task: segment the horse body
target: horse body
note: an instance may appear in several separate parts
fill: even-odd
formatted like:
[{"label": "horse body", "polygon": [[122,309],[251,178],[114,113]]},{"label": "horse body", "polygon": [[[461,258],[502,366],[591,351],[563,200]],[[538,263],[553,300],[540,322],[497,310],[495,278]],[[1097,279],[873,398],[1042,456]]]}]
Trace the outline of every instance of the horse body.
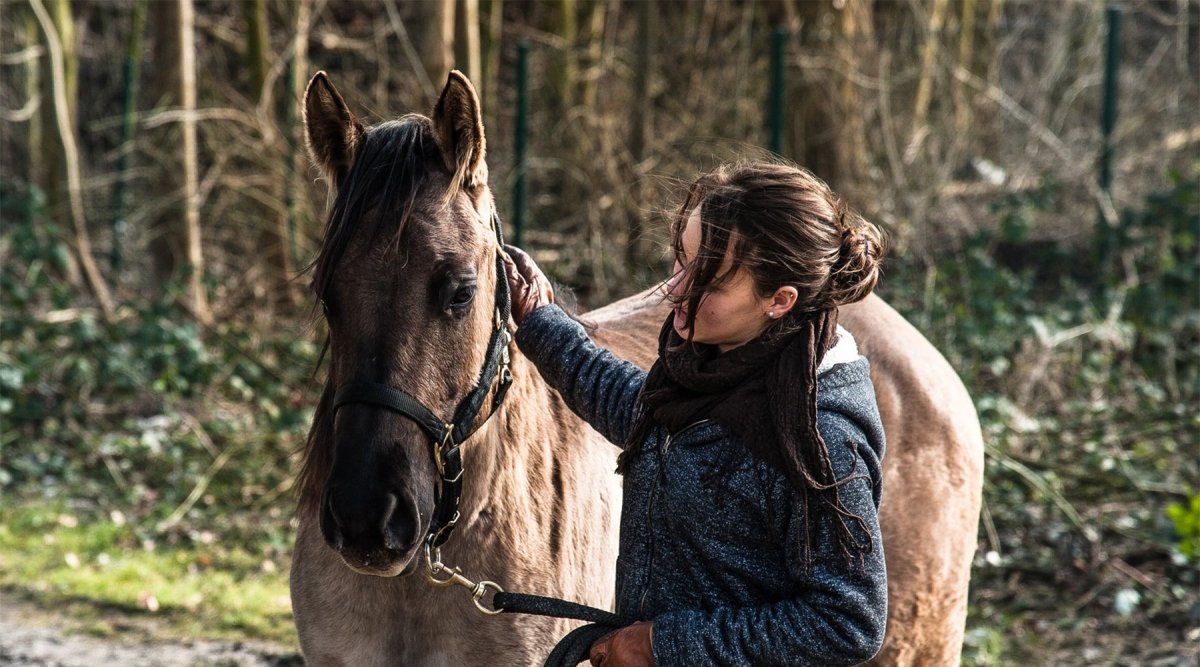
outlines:
[{"label": "horse body", "polygon": [[[484,224],[493,205],[487,186],[478,98],[466,78],[453,72],[431,119],[412,117],[404,127],[363,128],[322,73],[306,91],[306,129],[311,152],[338,195],[313,282],[319,299],[330,306],[330,375],[306,446],[291,583],[294,613],[302,650],[310,665],[537,665],[574,623],[534,616],[484,616],[474,608],[466,589],[432,587],[423,575],[422,538],[429,529],[438,480],[428,436],[404,417],[361,404],[335,409],[333,398],[339,384],[363,380],[397,386],[443,415],[476,383],[495,304],[473,294],[490,295],[500,277],[492,267],[495,244]],[[842,320],[869,359],[888,439],[881,516],[890,582],[888,635],[877,664],[948,665],[958,662],[966,610],[967,577],[975,544],[982,475],[982,444],[974,409],[958,377],[926,340],[880,299],[873,297],[842,310]],[[513,382],[504,405],[465,442],[461,518],[441,557],[472,580],[491,579],[507,590],[560,597],[607,609],[613,602],[621,478],[613,474],[617,450],[572,414],[511,344]],[[651,365],[667,305],[647,291],[587,314],[598,343],[643,367]],[[403,217],[380,202],[356,204],[380,170],[413,186],[399,204]],[[360,216],[399,228],[390,244],[375,241]],[[378,162],[379,151],[405,146],[407,159]],[[420,180],[404,171],[423,170]]]}]

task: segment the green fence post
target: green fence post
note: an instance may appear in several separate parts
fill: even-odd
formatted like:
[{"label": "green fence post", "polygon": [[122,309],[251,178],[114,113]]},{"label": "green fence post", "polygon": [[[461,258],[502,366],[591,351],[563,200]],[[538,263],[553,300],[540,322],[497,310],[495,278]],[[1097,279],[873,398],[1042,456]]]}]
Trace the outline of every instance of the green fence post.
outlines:
[{"label": "green fence post", "polygon": [[1106,11],[1107,31],[1103,102],[1101,116],[1102,146],[1099,181],[1102,196],[1105,201],[1101,202],[1096,231],[1097,235],[1098,253],[1101,266],[1107,265],[1117,230],[1110,226],[1103,209],[1106,204],[1111,204],[1112,163],[1113,151],[1111,136],[1115,126],[1117,114],[1118,70],[1120,55],[1120,9],[1115,6],[1109,6]]},{"label": "green fence post", "polygon": [[114,216],[113,221],[113,236],[110,257],[111,266],[114,271],[120,270],[123,262],[121,244],[124,238],[127,225],[125,208],[128,174],[128,157],[132,149],[133,134],[136,122],[136,107],[142,45],[142,38],[147,8],[147,0],[137,0],[133,5],[132,11],[131,32],[128,49],[123,66],[123,109],[120,147],[118,156],[117,175],[113,197]]},{"label": "green fence post", "polygon": [[783,27],[777,27],[773,32],[772,40],[770,105],[769,114],[769,149],[776,154],[782,155],[782,124],[785,94],[784,61],[785,48],[788,31]]}]

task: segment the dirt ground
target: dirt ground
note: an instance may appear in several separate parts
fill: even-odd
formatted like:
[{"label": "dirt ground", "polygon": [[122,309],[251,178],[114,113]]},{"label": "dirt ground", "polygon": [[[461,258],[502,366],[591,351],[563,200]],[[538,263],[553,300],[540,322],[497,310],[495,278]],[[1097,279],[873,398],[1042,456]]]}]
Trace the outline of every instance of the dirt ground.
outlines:
[{"label": "dirt ground", "polygon": [[[88,629],[0,591],[0,665],[18,667],[296,667],[304,665],[299,656],[286,648],[245,642],[194,640],[163,641],[136,639],[147,634],[148,628],[130,626],[126,620],[115,621],[120,627],[115,628],[103,623]],[[114,636],[95,636],[98,627],[120,630]]]}]

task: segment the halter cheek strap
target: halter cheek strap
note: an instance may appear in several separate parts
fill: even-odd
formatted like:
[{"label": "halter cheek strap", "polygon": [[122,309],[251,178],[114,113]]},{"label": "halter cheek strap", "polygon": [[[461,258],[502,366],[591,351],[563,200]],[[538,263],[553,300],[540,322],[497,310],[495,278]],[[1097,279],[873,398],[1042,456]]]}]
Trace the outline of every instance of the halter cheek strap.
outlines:
[{"label": "halter cheek strap", "polygon": [[[441,479],[437,502],[426,539],[427,546],[439,547],[448,540],[460,516],[458,508],[461,495],[463,470],[461,445],[497,411],[513,381],[509,348],[511,340],[507,327],[511,311],[511,296],[509,292],[504,262],[502,224],[497,214],[493,211],[492,224],[497,239],[495,308],[494,324],[480,377],[473,389],[458,404],[451,421],[444,421],[420,401],[407,392],[381,383],[353,382],[338,387],[334,395],[333,408],[335,414],[345,404],[360,404],[383,408],[413,420],[432,438],[435,463]],[[486,398],[494,384],[495,388],[490,409],[479,425],[475,425]]]}]

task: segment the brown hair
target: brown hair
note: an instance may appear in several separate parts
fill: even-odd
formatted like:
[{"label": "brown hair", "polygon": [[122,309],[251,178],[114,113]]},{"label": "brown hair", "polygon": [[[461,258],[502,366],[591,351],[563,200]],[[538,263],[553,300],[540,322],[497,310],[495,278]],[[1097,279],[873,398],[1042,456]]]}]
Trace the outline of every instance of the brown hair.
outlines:
[{"label": "brown hair", "polygon": [[782,286],[794,286],[799,298],[789,317],[782,317],[771,326],[771,334],[791,331],[802,316],[859,301],[871,293],[879,279],[881,260],[887,248],[881,230],[854,212],[818,178],[800,167],[768,162],[725,164],[699,177],[690,188],[672,224],[672,247],[678,257],[684,227],[693,211],[699,206],[701,221],[700,251],[680,277],[688,288],[680,299],[687,307],[689,330],[694,324],[694,318],[703,295],[733,275],[718,275],[727,250],[732,252],[733,266],[748,270],[761,296],[769,296]]},{"label": "brown hair", "polygon": [[[758,440],[744,444],[760,458],[780,467],[797,490],[797,501],[806,526],[799,545],[806,570],[811,561],[812,530],[809,509],[813,495],[833,509],[838,543],[846,560],[860,563],[872,547],[864,518],[846,509],[839,496],[838,487],[860,476],[854,472],[839,480],[817,422],[817,371],[820,361],[836,341],[838,307],[861,300],[871,293],[878,281],[886,241],[878,228],[851,210],[824,182],[802,168],[783,164],[758,162],[724,165],[699,177],[692,185],[672,225],[672,246],[679,257],[683,231],[692,212],[699,208],[701,227],[700,250],[678,277],[686,288],[674,301],[686,304],[689,341],[702,297],[742,268],[749,272],[761,297],[769,296],[783,286],[793,286],[799,294],[795,306],[782,317],[771,321],[761,336],[783,350],[764,375],[767,406],[774,435],[770,445]],[[634,431],[643,436],[648,427],[644,410]],[[719,274],[728,251],[734,268]]]}]

